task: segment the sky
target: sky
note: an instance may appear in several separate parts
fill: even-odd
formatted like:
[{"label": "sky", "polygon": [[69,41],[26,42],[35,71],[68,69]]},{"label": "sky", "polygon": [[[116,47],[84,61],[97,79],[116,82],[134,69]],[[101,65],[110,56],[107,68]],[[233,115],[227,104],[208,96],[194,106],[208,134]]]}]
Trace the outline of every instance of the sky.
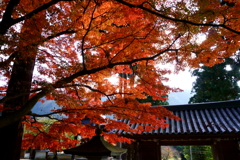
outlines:
[{"label": "sky", "polygon": [[[196,77],[192,77],[190,72],[189,70],[191,69],[187,68],[186,67],[185,71],[179,71],[179,73],[178,74],[174,74],[174,66],[173,64],[169,64],[163,65],[159,64],[161,65],[158,65],[159,68],[171,70],[173,72],[170,74],[164,75],[169,78],[169,81],[167,82],[162,82],[165,84],[171,86],[169,87],[174,87],[179,88],[183,90],[191,90],[192,88],[192,84],[196,79]],[[111,81],[110,82],[118,84],[118,75],[115,75],[110,78],[107,78]]]},{"label": "sky", "polygon": [[193,95],[192,93],[191,95],[192,83],[195,81],[196,77],[191,77],[191,73],[186,70],[187,71],[182,71],[178,73],[180,74],[172,74],[168,76],[169,78],[169,82],[166,84],[170,86],[170,87],[174,87],[179,88],[183,90],[183,92],[171,93],[168,96],[168,101],[169,105],[175,105],[188,104],[190,97],[194,96]]},{"label": "sky", "polygon": [[[165,75],[165,76],[169,78],[169,81],[167,82],[163,82],[164,84],[169,86],[172,88],[179,88],[183,90],[183,92],[171,93],[168,96],[168,101],[170,105],[174,105],[187,104],[189,100],[189,98],[194,94],[191,94],[192,86],[193,83],[196,79],[196,77],[192,77],[190,71],[189,73],[189,68],[185,68],[187,69],[184,71],[179,71],[179,73],[178,74],[174,74],[173,69],[174,71],[174,65],[170,64],[166,65],[162,65],[158,67],[163,68],[171,70],[172,72],[171,74]],[[108,79],[113,83],[118,83],[118,76],[116,75],[109,78]]]},{"label": "sky", "polygon": [[[161,69],[166,69],[171,71],[172,73],[164,76],[169,77],[169,81],[167,82],[162,82],[165,84],[169,85],[170,87],[174,87],[179,88],[183,90],[191,90],[192,88],[192,84],[196,79],[196,77],[192,77],[190,71],[190,68],[188,67],[186,67],[184,71],[180,71],[176,74],[175,72],[174,74],[175,66],[176,65],[168,63],[168,64],[161,65],[163,64],[158,64],[157,67]],[[191,70],[192,72],[193,70],[193,69]]]},{"label": "sky", "polygon": [[177,87],[184,90],[191,90],[192,88],[192,83],[195,81],[196,77],[192,77],[190,72],[187,70],[185,71],[181,71],[177,74],[171,74],[167,76],[169,78],[169,82],[165,83],[167,84],[171,87]]},{"label": "sky", "polygon": [[171,93],[168,96],[168,101],[170,105],[175,105],[188,104],[188,102],[191,96],[193,96],[193,94],[191,94],[192,86],[193,83],[196,79],[196,77],[192,77],[191,74],[190,69],[188,68],[185,69],[185,71],[179,71],[178,74],[174,74],[174,65],[168,64],[169,65],[161,66],[160,67],[168,69],[172,71],[172,74],[167,75],[165,76],[169,78],[169,81],[163,83],[173,88],[179,88],[183,90],[183,92]]}]

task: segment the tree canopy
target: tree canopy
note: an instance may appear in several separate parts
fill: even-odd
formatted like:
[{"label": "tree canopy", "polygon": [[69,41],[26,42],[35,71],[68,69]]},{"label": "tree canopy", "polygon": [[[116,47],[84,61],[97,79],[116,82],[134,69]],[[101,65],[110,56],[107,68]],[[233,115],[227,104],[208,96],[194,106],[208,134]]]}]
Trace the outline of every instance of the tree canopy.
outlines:
[{"label": "tree canopy", "polygon": [[[170,104],[166,101],[157,100],[153,100],[151,96],[147,96],[147,98],[145,99],[136,99],[141,103],[151,103],[151,106],[162,105],[168,105]],[[168,96],[165,96],[166,99]]]},{"label": "tree canopy", "polygon": [[[238,85],[239,77],[240,79],[239,64],[239,57],[235,58],[237,59],[231,58],[226,58],[224,62],[216,65],[212,67],[203,66],[201,69],[197,69],[193,71],[192,75],[197,77],[196,82],[193,83],[192,93],[196,93],[190,98],[189,103],[213,102],[215,101],[234,100],[239,98],[240,89]],[[230,70],[227,70],[226,67],[230,67]]]},{"label": "tree canopy", "polygon": [[[192,93],[196,93],[190,98],[189,103],[195,103],[210,102],[219,101],[232,100],[239,99],[240,95],[239,96],[240,90],[240,89],[237,82],[238,82],[240,77],[239,66],[239,55],[237,55],[237,56],[225,58],[224,62],[222,63],[217,64],[211,67],[203,66],[199,69],[194,70],[192,74],[192,75],[197,77],[195,82],[193,84]],[[193,159],[206,160],[212,160],[212,151],[210,146],[193,146],[192,149],[198,151],[205,151],[201,154],[194,153],[193,155]],[[185,145],[184,149],[186,158],[190,157],[190,153],[189,153],[185,151],[190,150]],[[226,68],[229,67],[229,70]]]},{"label": "tree canopy", "polygon": [[[184,145],[183,150],[184,156],[188,159],[190,159],[192,156],[192,159],[197,160],[213,160],[212,149],[211,151],[211,146],[185,146]],[[191,149],[189,148],[191,147]]]},{"label": "tree canopy", "polygon": [[[0,119],[1,137],[12,141],[9,148],[17,141],[10,137],[21,137],[19,126],[23,123],[26,129],[33,132],[25,134],[23,148],[48,148],[52,150],[59,150],[73,146],[78,142],[68,136],[79,134],[83,137],[90,137],[94,135],[94,130],[92,126],[82,124],[81,120],[88,116],[94,124],[105,124],[106,132],[115,129],[122,129],[128,132],[140,133],[144,131],[148,131],[157,127],[166,127],[163,117],[179,119],[163,107],[150,107],[150,103],[139,103],[136,99],[145,99],[147,94],[155,100],[165,100],[164,96],[171,92],[179,91],[179,89],[169,87],[162,83],[168,79],[164,76],[171,71],[157,67],[160,64],[171,63],[176,66],[176,71],[183,69],[187,66],[192,67],[199,67],[200,63],[210,66],[222,62],[223,58],[233,55],[239,47],[240,37],[239,13],[240,2],[236,0],[230,0],[222,4],[217,0],[175,0],[87,0],[34,0],[30,2],[25,0],[3,0],[0,6],[0,42],[1,48],[0,52],[1,82],[1,107],[2,115]],[[31,113],[31,109],[43,97],[55,101],[62,108],[54,110],[50,114],[40,115]],[[118,73],[132,74],[136,75],[126,79],[120,78],[124,84],[135,82],[123,90],[119,89],[119,85],[111,83],[106,79]],[[132,123],[147,123],[152,125],[146,127],[140,126],[132,130],[128,125],[115,120],[125,118],[130,119]],[[38,117],[45,117],[55,120],[46,132],[44,124],[37,121]],[[117,140],[128,141],[115,134],[102,132],[109,141]],[[113,115],[115,119],[103,118],[103,115]],[[63,115],[61,119],[54,117],[55,114]],[[12,150],[5,146],[0,151]],[[101,97],[107,97],[107,101],[101,101]],[[138,65],[134,70],[131,65]]]}]

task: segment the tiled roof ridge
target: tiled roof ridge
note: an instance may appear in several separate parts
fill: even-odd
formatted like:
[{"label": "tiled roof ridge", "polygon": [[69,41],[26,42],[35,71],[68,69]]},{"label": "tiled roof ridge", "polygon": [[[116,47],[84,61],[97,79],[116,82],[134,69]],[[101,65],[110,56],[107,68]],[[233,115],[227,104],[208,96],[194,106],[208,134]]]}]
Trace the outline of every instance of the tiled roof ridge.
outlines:
[{"label": "tiled roof ridge", "polygon": [[[222,134],[221,135],[227,134],[231,134],[231,138],[234,134],[238,138],[240,138],[240,100],[234,100],[230,101],[226,101],[206,103],[193,104],[179,105],[173,105],[165,106],[168,110],[173,111],[171,112],[183,120],[177,121],[173,120],[166,117],[166,122],[170,126],[166,128],[160,128],[151,132],[144,132],[141,134],[132,134],[135,135],[182,135],[186,134],[190,135]],[[131,134],[121,130],[116,130],[116,132],[125,136],[129,135]],[[131,128],[136,128],[140,124],[136,123],[137,124],[130,124]],[[130,121],[125,119],[121,122],[127,123]]]},{"label": "tiled roof ridge", "polygon": [[[226,108],[231,108],[240,107],[240,100],[232,100],[228,101],[224,101],[212,102],[208,102],[192,104],[173,105],[166,105],[162,107],[164,107],[169,110],[173,111],[188,110],[194,110],[209,109]],[[156,106],[151,106],[154,107]]]}]

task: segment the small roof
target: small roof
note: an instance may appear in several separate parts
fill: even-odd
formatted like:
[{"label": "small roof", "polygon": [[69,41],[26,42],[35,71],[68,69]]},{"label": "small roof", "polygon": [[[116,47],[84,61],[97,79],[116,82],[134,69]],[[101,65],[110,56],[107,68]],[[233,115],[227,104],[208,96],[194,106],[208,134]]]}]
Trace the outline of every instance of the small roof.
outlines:
[{"label": "small roof", "polygon": [[80,145],[80,146],[73,148],[64,150],[65,155],[66,154],[70,154],[82,156],[117,156],[126,153],[127,149],[120,148],[113,145],[104,140],[102,136],[99,135],[101,134],[98,134],[92,138],[89,142]]},{"label": "small roof", "polygon": [[[119,130],[116,132],[124,136],[129,136],[133,138],[132,136],[136,135],[140,136],[149,135],[179,135],[189,135],[212,134],[225,134],[238,135],[240,138],[240,100],[233,101],[227,101],[219,102],[205,103],[193,104],[179,105],[175,105],[163,106],[167,109],[173,112],[177,116],[183,120],[177,121],[172,119],[166,118],[166,122],[170,126],[164,129],[160,128],[151,132],[145,132],[141,134],[132,134]],[[138,124],[137,123],[130,126],[133,128],[137,128]],[[128,124],[130,120],[122,120]]]}]

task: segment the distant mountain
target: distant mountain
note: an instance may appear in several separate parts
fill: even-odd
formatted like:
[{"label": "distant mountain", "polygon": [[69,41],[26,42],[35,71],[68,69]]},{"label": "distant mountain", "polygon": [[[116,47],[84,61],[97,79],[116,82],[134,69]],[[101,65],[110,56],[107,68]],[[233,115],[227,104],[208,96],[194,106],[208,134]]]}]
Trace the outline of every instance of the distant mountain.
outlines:
[{"label": "distant mountain", "polygon": [[42,115],[40,114],[47,114],[52,112],[50,111],[54,109],[58,109],[60,108],[56,103],[54,100],[45,100],[45,101],[44,103],[40,102],[40,101],[36,103],[36,104],[31,111],[34,113]]},{"label": "distant mountain", "polygon": [[[192,95],[190,90],[184,90],[184,92],[171,93],[168,95],[168,99],[169,105],[187,104],[188,104],[189,99]],[[50,111],[54,109],[58,109],[60,108],[56,103],[54,100],[45,100],[45,102],[44,103],[40,102],[37,102],[33,109],[31,110],[33,113],[40,114],[47,114],[52,112]],[[105,99],[106,101],[106,97],[102,97],[103,102]]]},{"label": "distant mountain", "polygon": [[168,95],[168,99],[169,105],[173,105],[184,104],[188,104],[188,102],[191,96],[192,96],[191,91],[192,90],[184,90],[184,92],[177,92],[171,93]]}]

